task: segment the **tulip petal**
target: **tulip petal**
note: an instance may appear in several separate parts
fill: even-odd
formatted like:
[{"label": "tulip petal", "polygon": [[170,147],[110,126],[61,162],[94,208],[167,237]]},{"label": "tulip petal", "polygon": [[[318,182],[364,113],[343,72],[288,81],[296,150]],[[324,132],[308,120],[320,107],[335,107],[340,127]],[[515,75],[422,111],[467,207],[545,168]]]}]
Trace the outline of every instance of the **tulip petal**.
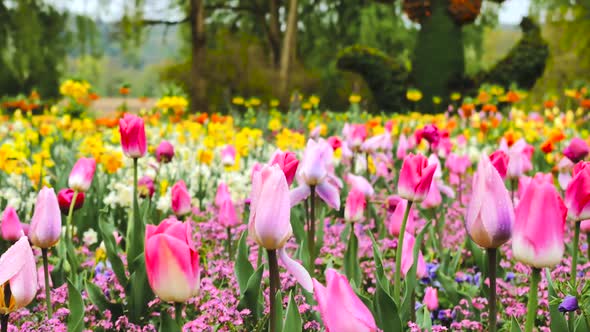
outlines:
[{"label": "tulip petal", "polygon": [[18,241],[7,250],[0,258],[0,286],[15,276],[23,267],[27,261],[27,250],[31,251],[31,250],[27,237],[21,237]]},{"label": "tulip petal", "polygon": [[310,187],[305,184],[304,184],[290,191],[290,206],[293,207],[295,206],[305,199],[310,195]]},{"label": "tulip petal", "polygon": [[313,292],[313,283],[310,275],[306,269],[302,265],[290,258],[287,254],[285,249],[283,248],[278,250],[279,257],[284,264],[286,268],[295,278],[298,282],[305,290],[309,292]]},{"label": "tulip petal", "polygon": [[321,199],[329,206],[334,209],[339,210],[340,206],[340,197],[339,192],[336,187],[331,184],[327,182],[323,182],[315,187],[316,192]]}]

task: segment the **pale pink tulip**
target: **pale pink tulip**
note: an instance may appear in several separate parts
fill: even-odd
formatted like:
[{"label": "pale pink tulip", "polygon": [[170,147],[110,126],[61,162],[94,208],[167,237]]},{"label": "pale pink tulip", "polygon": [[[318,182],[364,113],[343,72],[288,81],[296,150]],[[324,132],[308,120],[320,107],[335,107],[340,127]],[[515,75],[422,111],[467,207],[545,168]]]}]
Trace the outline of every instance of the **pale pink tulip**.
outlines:
[{"label": "pale pink tulip", "polygon": [[[19,240],[10,247],[6,251],[0,258],[0,293],[4,295],[0,297],[0,313],[5,314],[11,313],[28,305],[34,299],[38,289],[37,271],[32,249],[27,238],[23,235]],[[4,297],[6,284],[10,285],[11,296],[7,304]]]},{"label": "pale pink tulip", "polygon": [[433,312],[439,308],[438,294],[438,290],[436,288],[430,287],[426,287],[423,301],[429,311]]},{"label": "pale pink tulip", "polygon": [[72,189],[79,192],[86,192],[90,187],[92,182],[96,167],[96,161],[92,158],[80,158],[75,164],[72,169],[69,176],[68,182],[68,186]]},{"label": "pale pink tulip", "polygon": [[37,247],[45,249],[54,246],[59,240],[61,233],[61,215],[58,201],[55,193],[52,188],[43,187],[37,197],[33,214],[29,233],[29,237],[32,243]]}]

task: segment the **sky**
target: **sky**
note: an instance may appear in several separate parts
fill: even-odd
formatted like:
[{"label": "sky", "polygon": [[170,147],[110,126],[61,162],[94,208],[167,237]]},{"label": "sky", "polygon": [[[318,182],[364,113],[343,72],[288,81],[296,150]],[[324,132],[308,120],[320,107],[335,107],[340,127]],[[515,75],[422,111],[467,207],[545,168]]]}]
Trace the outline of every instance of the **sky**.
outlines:
[{"label": "sky", "polygon": [[[114,8],[105,8],[105,3],[117,3],[116,1],[92,0],[49,0],[53,3],[62,8],[66,6],[71,10],[80,13],[102,13],[100,16],[104,18],[112,17],[112,15],[121,9],[110,6]],[[501,6],[499,14],[499,20],[501,24],[505,24],[514,25],[519,23],[522,17],[527,15],[531,0],[506,0]],[[152,3],[157,3],[157,1],[152,1]],[[157,8],[156,11],[160,11]]]}]

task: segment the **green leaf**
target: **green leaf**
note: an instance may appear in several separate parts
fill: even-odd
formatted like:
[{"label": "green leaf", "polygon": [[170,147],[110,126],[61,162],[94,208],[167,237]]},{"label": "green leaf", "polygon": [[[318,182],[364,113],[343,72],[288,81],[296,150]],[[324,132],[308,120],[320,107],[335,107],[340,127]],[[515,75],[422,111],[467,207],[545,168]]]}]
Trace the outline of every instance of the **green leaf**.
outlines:
[{"label": "green leaf", "polygon": [[154,299],[154,295],[148,282],[145,264],[145,259],[143,254],[142,254],[136,258],[132,265],[134,271],[126,288],[126,294],[128,298],[128,306],[127,308],[130,321],[136,324],[142,323],[140,322],[146,318],[149,302]]},{"label": "green leaf", "polygon": [[124,287],[127,285],[128,281],[125,272],[125,268],[123,263],[121,259],[118,254],[118,249],[113,233],[115,230],[115,226],[107,222],[102,218],[99,221],[99,229],[101,233],[106,250],[107,258],[110,263],[119,283]]},{"label": "green leaf", "polygon": [[247,231],[244,231],[242,234],[238,243],[238,248],[235,265],[235,272],[241,294],[245,291],[248,281],[254,272],[254,268],[249,260],[249,250],[246,241],[247,235]]},{"label": "green leaf", "polygon": [[160,316],[160,321],[159,332],[181,332],[181,327],[179,327],[175,320],[171,317],[167,310],[162,310]]},{"label": "green leaf", "polygon": [[356,235],[354,231],[353,224],[351,224],[349,238],[347,246],[344,255],[344,268],[345,274],[349,280],[354,282],[357,287],[361,286],[362,278],[362,273],[360,269],[360,265],[358,257],[358,240]]},{"label": "green leaf", "polygon": [[275,326],[275,331],[277,332],[281,332],[282,327],[283,315],[283,306],[282,299],[283,301],[282,292],[278,290],[275,296],[275,315],[276,319]]},{"label": "green leaf", "polygon": [[123,308],[122,304],[110,302],[105,296],[101,289],[92,282],[86,282],[86,290],[91,301],[94,304],[98,307],[100,311],[104,311],[109,310],[115,320],[123,314]]},{"label": "green leaf", "polygon": [[423,306],[420,311],[419,313],[418,322],[420,328],[426,331],[430,331],[432,327],[432,322],[431,315],[429,311],[426,306]]},{"label": "green leaf", "polygon": [[291,291],[290,298],[289,303],[288,303],[286,315],[282,329],[282,332],[299,332],[303,331],[302,324],[302,320],[299,312],[298,307],[294,299],[293,293]]},{"label": "green leaf", "polygon": [[262,263],[255,272],[251,276],[248,281],[246,288],[243,294],[241,294],[240,301],[238,305],[239,310],[245,309],[249,309],[255,320],[260,316],[259,303],[261,281],[264,268],[264,266]]},{"label": "green leaf", "polygon": [[[511,327],[510,331],[513,332],[522,332],[521,328],[519,324],[514,316],[512,316],[511,323]],[[558,330],[561,331],[567,331],[567,329],[565,330]]]},{"label": "green leaf", "polygon": [[376,321],[379,328],[383,330],[383,332],[399,332],[403,331],[401,322],[397,306],[393,299],[383,287],[379,281],[377,281],[376,289],[374,297],[374,308]]},{"label": "green leaf", "polygon": [[85,309],[81,293],[74,285],[69,278],[67,282],[68,286],[68,305],[70,312],[67,324],[69,332],[80,332],[84,330],[84,319]]},{"label": "green leaf", "polygon": [[551,276],[550,270],[545,268],[546,279],[548,283],[549,307],[549,312],[551,321],[550,325],[551,331],[569,331],[567,323],[563,314],[559,312],[557,303],[551,303],[551,300],[557,296]]},{"label": "green leaf", "polygon": [[414,246],[413,251],[413,260],[414,264],[410,268],[403,282],[405,285],[405,290],[400,312],[400,316],[402,321],[409,321],[411,317],[412,306],[414,305],[413,295],[417,282],[416,278],[417,264],[420,250],[424,235],[426,230],[430,228],[431,221],[428,221],[416,237]]},{"label": "green leaf", "polygon": [[376,277],[378,281],[382,286],[385,291],[389,294],[390,289],[389,288],[389,282],[385,275],[381,253],[372,233],[368,230],[368,234],[371,239],[373,248],[373,253],[375,264],[375,271]]},{"label": "green leaf", "polygon": [[587,325],[587,323],[584,316],[582,315],[583,316],[578,316],[575,322],[575,325],[574,332],[586,332],[590,330],[590,329]]}]

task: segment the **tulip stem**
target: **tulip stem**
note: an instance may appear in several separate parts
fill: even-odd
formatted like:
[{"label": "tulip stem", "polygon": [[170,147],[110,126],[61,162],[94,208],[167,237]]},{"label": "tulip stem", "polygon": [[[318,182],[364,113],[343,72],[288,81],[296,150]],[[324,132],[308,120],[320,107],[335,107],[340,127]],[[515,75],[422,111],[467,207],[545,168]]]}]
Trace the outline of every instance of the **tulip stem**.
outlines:
[{"label": "tulip stem", "polygon": [[315,197],[316,193],[315,190],[315,186],[311,186],[310,191],[311,191],[310,198],[310,217],[308,233],[308,246],[310,261],[310,272],[313,276],[313,274],[315,263],[315,222]]},{"label": "tulip stem", "polygon": [[[4,300],[3,298],[6,307],[10,307],[10,305],[12,294],[10,287],[10,283],[8,282],[7,282],[4,287]],[[0,318],[1,332],[7,332],[8,326],[9,313],[4,314],[0,315]]]},{"label": "tulip stem", "polygon": [[280,284],[279,278],[279,274],[277,256],[276,250],[267,250],[269,267],[270,290],[269,295],[270,305],[270,309],[269,313],[270,317],[270,332],[276,332],[277,319],[276,314],[276,305],[277,305],[275,301],[277,292]]},{"label": "tulip stem", "polygon": [[229,258],[232,259],[232,244],[231,231],[230,227],[227,227],[227,242]]},{"label": "tulip stem", "polygon": [[73,224],[72,226],[73,213],[77,198],[78,194],[78,190],[74,190],[74,191],[70,205],[67,218],[66,221],[67,224],[66,229],[66,233],[69,241],[73,244]]},{"label": "tulip stem", "polygon": [[579,238],[580,234],[581,222],[575,222],[575,230],[573,246],[572,251],[572,261],[570,278],[570,282],[572,285],[572,287],[576,288],[577,265],[578,258],[579,244]]},{"label": "tulip stem", "polygon": [[488,300],[489,312],[488,322],[489,320],[488,329],[489,332],[495,332],[497,324],[496,321],[497,317],[496,310],[496,294],[497,256],[497,248],[487,248],[488,258],[488,268],[489,274],[488,276],[490,284],[489,295]]},{"label": "tulip stem", "polygon": [[365,155],[366,163],[365,172],[367,180],[370,181],[370,177],[369,162],[369,155],[367,152]]},{"label": "tulip stem", "polygon": [[525,332],[532,332],[535,325],[536,314],[538,302],[538,285],[541,277],[540,273],[540,269],[536,268],[533,268],[531,277],[530,282],[529,296],[528,300],[527,311],[527,316],[525,328]]},{"label": "tulip stem", "polygon": [[182,314],[182,309],[183,303],[177,302],[175,302],[175,315],[176,323],[181,331],[184,324],[183,325]]},{"label": "tulip stem", "polygon": [[514,207],[515,205],[515,192],[517,188],[518,183],[517,181],[519,180],[515,179],[511,179],[510,181],[511,185],[511,200]]},{"label": "tulip stem", "polygon": [[0,316],[1,332],[7,332],[8,330],[8,324],[9,314],[2,314]]},{"label": "tulip stem", "polygon": [[404,236],[411,207],[413,202],[412,201],[408,201],[404,214],[404,216],[401,227],[398,237],[395,260],[396,264],[395,274],[394,289],[394,298],[396,301],[400,301],[397,305],[401,305],[401,271],[402,251]]},{"label": "tulip stem", "polygon": [[46,248],[42,248],[42,253],[44,272],[45,292],[48,318],[49,320],[52,316],[52,307],[50,290],[48,265],[48,249]]}]

